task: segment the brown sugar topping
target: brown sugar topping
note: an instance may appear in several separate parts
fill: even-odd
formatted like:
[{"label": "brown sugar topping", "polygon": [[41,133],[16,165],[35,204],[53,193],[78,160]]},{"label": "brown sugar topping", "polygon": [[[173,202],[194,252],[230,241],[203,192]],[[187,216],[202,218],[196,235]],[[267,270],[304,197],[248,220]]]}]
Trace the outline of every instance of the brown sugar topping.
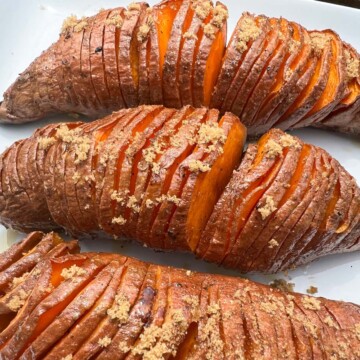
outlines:
[{"label": "brown sugar topping", "polygon": [[131,305],[127,297],[123,294],[119,294],[115,296],[115,301],[112,307],[106,311],[108,315],[112,320],[118,320],[120,324],[124,324],[128,321],[130,308]]},{"label": "brown sugar topping", "polygon": [[260,213],[263,220],[264,220],[276,210],[278,208],[275,206],[275,202],[272,196],[266,196],[265,201],[265,205],[257,209],[259,213]]},{"label": "brown sugar topping", "polygon": [[65,19],[62,25],[61,32],[62,33],[66,33],[72,30],[75,32],[80,32],[85,29],[88,25],[88,23],[85,17],[83,17],[79,19],[74,15],[70,15],[69,17]]},{"label": "brown sugar topping", "polygon": [[210,1],[208,0],[196,0],[198,1],[194,1],[193,9],[195,13],[196,16],[202,20],[206,19],[206,18],[210,13],[212,9],[212,5]]},{"label": "brown sugar topping", "polygon": [[81,276],[86,274],[86,271],[76,265],[73,265],[69,268],[64,268],[61,273],[61,275],[65,280],[70,279],[71,279],[77,276]]},{"label": "brown sugar topping", "polygon": [[245,17],[243,23],[237,32],[237,41],[235,45],[236,49],[241,53],[245,52],[248,48],[248,42],[250,41],[254,41],[259,36],[261,32],[260,28],[258,28],[256,22],[253,18],[249,17]]},{"label": "brown sugar topping", "polygon": [[347,50],[345,50],[346,69],[347,75],[349,79],[355,78],[360,76],[360,61],[358,58],[352,57],[350,52]]},{"label": "brown sugar topping", "polygon": [[313,297],[310,297],[306,296],[302,298],[302,301],[303,305],[306,309],[313,310],[320,310],[321,306],[321,302],[317,299]]},{"label": "brown sugar topping", "polygon": [[295,284],[287,281],[283,279],[274,279],[269,285],[273,288],[286,292],[293,292]]},{"label": "brown sugar topping", "polygon": [[112,25],[116,27],[117,28],[121,28],[123,24],[123,19],[119,13],[114,13],[116,14],[112,14],[109,18],[105,20],[105,24],[109,26]]}]

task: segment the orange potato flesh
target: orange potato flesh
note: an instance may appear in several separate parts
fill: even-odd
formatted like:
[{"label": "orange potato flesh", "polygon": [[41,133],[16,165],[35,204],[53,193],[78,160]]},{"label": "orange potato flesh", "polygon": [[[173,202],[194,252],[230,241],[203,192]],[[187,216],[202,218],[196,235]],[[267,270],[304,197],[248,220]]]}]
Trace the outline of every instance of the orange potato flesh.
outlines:
[{"label": "orange potato flesh", "polygon": [[158,14],[157,15],[157,23],[158,37],[159,47],[160,69],[160,73],[162,73],[163,66],[169,39],[171,34],[172,26],[174,19],[181,5],[181,1],[171,1],[171,6],[165,5],[167,6],[160,6],[157,10]]},{"label": "orange potato flesh", "polygon": [[331,199],[328,204],[323,220],[319,228],[321,230],[326,230],[327,222],[328,218],[334,213],[335,208],[340,196],[340,184],[339,180],[338,180],[334,189]]},{"label": "orange potato flesh", "polygon": [[333,61],[331,61],[328,81],[323,93],[317,102],[314,106],[306,116],[309,116],[315,113],[333,101],[336,95],[339,84],[340,79],[338,67],[339,48],[336,44],[336,39],[331,39],[331,45],[333,53]]},{"label": "orange potato flesh", "polygon": [[[209,218],[216,203],[219,199],[230,179],[233,171],[239,164],[242,154],[244,144],[246,140],[246,130],[244,126],[238,122],[235,122],[229,132],[223,148],[223,152],[217,159],[212,166],[210,171],[200,174],[195,185],[188,216],[187,221],[188,238],[189,246],[192,250],[196,249],[202,232]],[[226,119],[226,115],[220,120],[219,127],[223,124]]]},{"label": "orange potato flesh", "polygon": [[206,65],[206,68],[204,82],[204,105],[209,106],[211,99],[212,92],[213,90],[221,68],[223,53],[224,55],[226,44],[226,27],[223,27],[223,29],[217,33],[216,38],[213,43],[210,52]]},{"label": "orange potato flesh", "polygon": [[360,85],[356,78],[349,82],[348,87],[348,91],[350,92],[341,102],[341,104],[349,105],[353,103],[360,95]]}]

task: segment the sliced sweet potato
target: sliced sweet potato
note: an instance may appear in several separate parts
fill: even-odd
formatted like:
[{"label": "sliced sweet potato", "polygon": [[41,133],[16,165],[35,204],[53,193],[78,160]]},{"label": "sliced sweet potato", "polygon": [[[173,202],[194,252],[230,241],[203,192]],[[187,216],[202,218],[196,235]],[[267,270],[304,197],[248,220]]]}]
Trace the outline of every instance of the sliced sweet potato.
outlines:
[{"label": "sliced sweet potato", "polygon": [[254,61],[248,72],[243,80],[242,85],[238,90],[236,95],[232,102],[231,107],[231,111],[235,114],[239,116],[243,113],[246,103],[248,99],[251,95],[253,89],[260,78],[264,69],[266,69],[268,61],[271,59],[273,54],[276,50],[281,42],[280,36],[281,32],[280,20],[275,18],[270,18],[269,21],[270,28],[266,36],[264,44]]},{"label": "sliced sweet potato", "polygon": [[160,179],[155,176],[151,180],[149,189],[145,195],[145,207],[148,199],[152,201],[147,203],[148,207],[144,209],[139,222],[144,224],[144,228],[139,228],[137,238],[143,239],[147,239],[149,245],[160,248],[164,240],[164,230],[173,209],[174,203],[179,201],[178,193],[183,177],[178,175],[180,166],[187,157],[191,154],[195,147],[194,137],[201,123],[205,121],[208,113],[207,109],[203,108],[190,111],[186,111],[181,117],[181,121],[178,131],[175,135],[168,150],[159,161],[159,165],[165,170]]},{"label": "sliced sweet potato", "polygon": [[[158,212],[167,203],[162,199],[162,195],[167,195],[172,177],[179,163],[191,152],[192,146],[186,136],[194,132],[194,125],[189,120],[193,114],[202,118],[206,110],[195,110],[189,107],[185,107],[177,112],[171,121],[175,127],[170,139],[170,142],[162,154],[157,154],[156,160],[159,168],[159,172],[152,172],[146,188],[144,192],[144,197],[141,205],[141,209],[137,225],[137,230],[135,238],[144,239],[149,246],[154,240],[147,240],[148,234],[156,220]],[[185,122],[190,123],[185,125]]]},{"label": "sliced sweet potato", "polygon": [[204,25],[197,34],[198,42],[195,53],[194,68],[192,77],[193,97],[193,102],[194,106],[209,106],[211,100],[211,96],[220,71],[222,58],[225,52],[227,33],[227,25],[226,21],[228,17],[228,12],[226,7],[222,3],[218,2],[213,10],[209,21],[205,21]]},{"label": "sliced sweet potato", "polygon": [[44,358],[54,360],[65,358],[81,359],[88,358],[113,359],[164,358],[174,359],[205,358],[211,355],[217,358],[234,358],[243,354],[246,358],[280,358],[285,354],[292,357],[311,358],[328,357],[339,353],[350,359],[358,350],[357,326],[359,322],[359,307],[353,304],[333,301],[293,293],[289,294],[266,286],[237,278],[195,273],[183,270],[149,264],[115,254],[85,253],[81,255],[68,255],[58,259],[46,260],[38,265],[43,270],[31,294],[10,323],[2,318],[4,328],[0,334],[0,355],[5,358]]},{"label": "sliced sweet potato", "polygon": [[257,111],[256,117],[254,120],[254,124],[251,128],[251,132],[250,136],[255,136],[264,132],[272,127],[272,126],[280,117],[287,108],[287,103],[291,103],[295,100],[294,96],[299,90],[297,83],[311,55],[312,50],[309,37],[307,31],[299,25],[293,22],[289,22],[290,29],[292,36],[288,50],[288,57],[280,70],[275,83],[265,99]]},{"label": "sliced sweet potato", "polygon": [[[245,61],[247,53],[252,43],[256,41],[255,49],[258,48],[264,39],[265,35],[265,28],[262,26],[259,30],[255,17],[248,13],[243,13],[238,22],[232,34],[224,55],[222,61],[220,72],[211,98],[210,107],[214,108],[218,108],[224,111],[229,110],[231,102],[229,99],[226,103],[227,97],[234,93],[235,86],[234,81],[238,70],[241,65]],[[240,84],[237,85],[239,88]]]},{"label": "sliced sweet potato", "polygon": [[346,63],[346,72],[348,80],[347,83],[347,94],[328,116],[313,126],[335,129],[336,130],[357,134],[359,133],[360,105],[360,56],[352,47],[345,43],[344,46],[345,50],[344,51]]},{"label": "sliced sweet potato", "polygon": [[316,66],[315,71],[305,87],[301,92],[293,103],[278,121],[276,125],[283,129],[288,129],[295,125],[313,107],[322,95],[328,81],[332,54],[331,40],[330,40],[329,36],[320,32],[309,32],[314,54],[316,58]]},{"label": "sliced sweet potato", "polygon": [[101,340],[105,338],[112,339],[120,327],[124,326],[128,321],[130,313],[137,300],[148,269],[148,264],[144,264],[137,261],[131,261],[126,264],[121,281],[116,293],[114,301],[110,308],[107,309],[107,315],[98,325],[88,338],[84,342],[75,354],[75,359],[92,358],[90,357],[98,356],[104,346]]},{"label": "sliced sweet potato", "polygon": [[171,30],[166,49],[165,56],[162,68],[162,77],[163,99],[165,105],[169,107],[174,107],[178,108],[181,107],[181,102],[178,79],[180,55],[181,51],[181,45],[184,31],[186,32],[194,12],[190,11],[191,0],[179,0],[180,5],[175,4],[176,1],[172,1],[172,5],[169,6],[179,7],[177,12],[173,20]]},{"label": "sliced sweet potato", "polygon": [[294,125],[294,127],[299,127],[318,122],[327,116],[341,100],[344,96],[346,91],[346,83],[345,79],[346,75],[346,63],[343,45],[338,35],[330,30],[322,32],[323,35],[329,36],[332,53],[332,56],[330,62],[329,74],[327,82],[322,94],[311,110],[307,113],[305,117]]},{"label": "sliced sweet potato", "polygon": [[[154,107],[154,109],[131,134],[129,146],[126,152],[124,161],[118,171],[119,175],[116,179],[114,184],[114,188],[123,200],[121,201],[116,201],[116,205],[114,209],[114,217],[122,217],[126,222],[126,228],[125,235],[129,237],[136,224],[136,219],[140,209],[142,192],[135,194],[135,189],[137,181],[146,181],[148,175],[142,171],[157,171],[155,163],[154,155],[161,152],[164,145],[162,139],[162,134],[167,122],[174,112],[172,109],[165,109],[161,107]],[[134,220],[133,225],[130,221]]]},{"label": "sliced sweet potato", "polygon": [[[196,181],[194,188],[194,193],[189,207],[187,219],[187,235],[189,247],[194,251],[197,246],[202,233],[211,214],[213,208],[219,199],[223,192],[225,187],[229,181],[234,169],[239,165],[241,158],[243,145],[245,144],[246,134],[246,128],[241,124],[231,114],[227,114],[219,121],[219,127],[223,129],[227,139],[224,144],[222,154],[216,158],[211,167],[211,170],[200,175]],[[216,178],[216,182],[212,181]]]},{"label": "sliced sweet potato", "polygon": [[[111,11],[112,10],[104,10],[99,13],[95,18],[93,27],[91,32],[90,43],[90,70],[92,82],[94,85],[95,91],[99,100],[100,104],[103,109],[111,108],[111,102],[109,102],[110,94],[106,83],[105,70],[105,63],[103,51],[104,41],[104,32],[106,21]],[[102,114],[105,115],[106,111]]]},{"label": "sliced sweet potato", "polygon": [[192,5],[189,9],[187,17],[188,20],[182,30],[181,36],[180,53],[178,64],[178,80],[181,104],[184,105],[193,104],[192,84],[195,55],[195,50],[198,46],[199,39],[197,35],[201,29],[201,27],[210,15],[206,16],[207,12],[212,6],[208,7],[206,1],[198,1]]},{"label": "sliced sweet potato", "polygon": [[145,16],[147,5],[146,3],[134,3],[129,5],[128,9],[124,13],[125,17],[120,32],[118,65],[118,69],[120,80],[121,90],[127,107],[133,107],[139,104],[138,88],[139,86],[139,64],[138,41],[138,30],[142,21]]},{"label": "sliced sweet potato", "polygon": [[254,117],[258,110],[260,109],[265,98],[270,91],[272,86],[276,83],[277,78],[281,76],[281,70],[285,65],[289,53],[288,49],[290,45],[292,28],[287,20],[281,18],[279,22],[279,26],[278,30],[279,34],[279,42],[276,48],[272,53],[268,61],[266,62],[259,79],[256,84],[251,93],[241,114],[241,117],[245,119],[246,123],[251,127],[255,125]]},{"label": "sliced sweet potato", "polygon": [[110,110],[116,110],[120,108],[124,108],[126,105],[122,93],[120,85],[119,68],[119,51],[120,29],[123,24],[124,13],[125,9],[123,8],[112,9],[104,23],[104,36],[103,47],[104,69],[106,84],[109,92],[110,102]]}]

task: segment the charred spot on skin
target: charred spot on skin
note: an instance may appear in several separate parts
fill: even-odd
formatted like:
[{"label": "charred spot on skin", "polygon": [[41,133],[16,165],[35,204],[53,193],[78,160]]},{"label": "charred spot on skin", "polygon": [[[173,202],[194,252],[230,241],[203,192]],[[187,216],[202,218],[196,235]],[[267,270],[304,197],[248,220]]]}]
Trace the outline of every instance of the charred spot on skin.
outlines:
[{"label": "charred spot on skin", "polygon": [[95,53],[99,53],[103,51],[103,47],[102,46],[98,46],[95,50]]}]

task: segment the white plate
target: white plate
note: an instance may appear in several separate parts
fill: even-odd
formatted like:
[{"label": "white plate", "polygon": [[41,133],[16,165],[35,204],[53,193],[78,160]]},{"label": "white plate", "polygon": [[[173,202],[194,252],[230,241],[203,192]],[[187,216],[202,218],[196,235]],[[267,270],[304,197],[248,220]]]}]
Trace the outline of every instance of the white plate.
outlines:
[{"label": "white plate", "polygon": [[[0,23],[1,45],[0,68],[0,94],[15,80],[18,73],[25,69],[32,60],[57,39],[63,19],[72,13],[79,16],[95,14],[100,8],[114,7],[128,4],[128,1],[120,0],[60,0],[47,0],[29,1],[14,0],[0,2]],[[294,20],[311,29],[320,29],[331,28],[338,32],[342,38],[360,50],[360,10],[321,3],[310,0],[254,0],[248,1],[224,0],[229,9],[229,35],[233,29],[238,18],[243,11],[247,10],[258,14],[262,13],[272,16],[282,16]],[[289,272],[290,281],[295,283],[295,291],[304,292],[311,285],[318,287],[318,295],[330,298],[355,302],[360,304],[360,253],[350,253],[323,258],[308,266]],[[82,245],[83,250],[116,251],[150,261],[204,271],[218,273],[237,274],[197,260],[192,255],[175,253],[169,254],[157,253],[134,244],[127,244],[111,241],[107,242],[87,242]],[[302,138],[326,149],[345,166],[348,171],[360,181],[360,140],[338,134],[312,129],[306,129],[295,132]],[[29,135],[44,121],[22,126],[0,126],[0,148],[1,152],[14,141]],[[15,238],[13,233],[0,228],[0,249],[6,248]],[[249,277],[265,283],[285,275],[281,274],[274,276],[253,275]]]}]

